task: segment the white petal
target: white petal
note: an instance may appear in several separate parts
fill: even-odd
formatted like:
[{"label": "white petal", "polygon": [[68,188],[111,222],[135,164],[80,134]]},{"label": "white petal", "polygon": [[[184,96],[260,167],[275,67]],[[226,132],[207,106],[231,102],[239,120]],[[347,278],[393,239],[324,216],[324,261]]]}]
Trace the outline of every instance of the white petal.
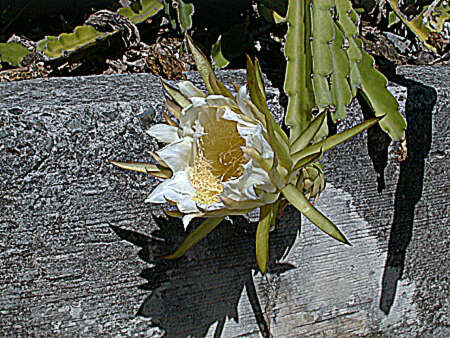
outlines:
[{"label": "white petal", "polygon": [[251,128],[238,124],[237,129],[240,136],[244,138],[246,142],[246,146],[249,146],[255,149],[262,154],[263,158],[267,159],[268,158],[273,158],[274,154],[272,149],[270,145],[267,141],[264,135],[264,128],[262,124],[258,124],[255,128]]},{"label": "white petal", "polygon": [[204,98],[195,97],[191,98],[192,104],[186,107],[181,111],[180,116],[180,124],[183,130],[183,135],[192,136],[193,132],[193,126],[198,118],[200,112],[208,112],[208,107]]},{"label": "white petal", "polygon": [[208,106],[213,107],[225,107],[225,106],[229,107],[238,108],[238,106],[234,100],[228,97],[225,97],[221,95],[209,95],[206,99]]},{"label": "white petal", "polygon": [[217,210],[225,208],[225,206],[220,200],[219,202],[208,204],[202,204],[198,203],[200,209],[208,212]]},{"label": "white petal", "polygon": [[228,107],[225,107],[225,109],[221,111],[221,118],[225,119],[226,120],[234,121],[243,126],[246,126],[251,128],[255,128],[257,124],[261,123],[259,121],[248,118],[244,121],[242,117],[245,115],[239,114],[238,114],[233,111]]},{"label": "white petal", "polygon": [[188,226],[192,219],[196,218],[197,217],[201,217],[205,215],[202,213],[192,213],[190,214],[184,215],[182,219],[185,230],[186,230]]},{"label": "white petal", "polygon": [[236,97],[239,107],[240,110],[246,115],[254,119],[256,119],[247,103],[245,102],[246,100],[251,101],[248,92],[246,84],[239,89],[239,90]]},{"label": "white petal", "polygon": [[190,99],[193,97],[206,97],[206,94],[201,90],[194,86],[192,82],[188,81],[182,81],[177,84],[177,85],[182,94]]},{"label": "white petal", "polygon": [[164,197],[169,200],[175,202],[180,212],[187,213],[200,212],[196,205],[195,201],[193,201],[196,192],[189,179],[189,169],[182,172],[179,172],[171,178],[171,182],[166,188],[164,193]]},{"label": "white petal", "polygon": [[150,136],[155,137],[159,142],[166,143],[171,143],[180,140],[179,133],[181,131],[178,127],[172,126],[165,124],[159,124],[152,126],[147,132]]},{"label": "white petal", "polygon": [[147,203],[166,203],[167,201],[164,197],[164,193],[166,190],[172,179],[169,179],[165,180],[157,186],[147,198],[145,201]]},{"label": "white petal", "polygon": [[146,200],[146,202],[157,203],[175,202],[180,212],[185,213],[197,213],[200,211],[197,207],[195,201],[192,200],[195,195],[195,190],[191,183],[190,183],[188,174],[189,170],[178,172],[171,178],[166,180],[156,187],[155,189]]},{"label": "white petal", "polygon": [[186,170],[189,166],[192,161],[193,153],[193,141],[191,137],[186,137],[176,142],[170,144],[160,150],[156,152],[167,164],[173,173]]},{"label": "white petal", "polygon": [[244,165],[244,173],[239,178],[222,183],[223,189],[222,195],[237,201],[252,200],[257,200],[259,198],[255,191],[255,187],[268,192],[276,192],[276,187],[272,183],[266,171],[256,166],[252,160]]}]

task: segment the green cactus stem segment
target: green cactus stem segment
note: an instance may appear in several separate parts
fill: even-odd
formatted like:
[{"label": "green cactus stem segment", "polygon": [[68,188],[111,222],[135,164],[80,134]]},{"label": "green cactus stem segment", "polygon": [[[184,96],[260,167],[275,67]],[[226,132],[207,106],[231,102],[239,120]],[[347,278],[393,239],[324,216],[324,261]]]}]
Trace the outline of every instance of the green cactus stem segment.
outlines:
[{"label": "green cactus stem segment", "polygon": [[256,257],[258,266],[261,272],[264,274],[267,272],[267,268],[269,256],[269,233],[273,215],[271,205],[268,205],[260,208],[261,213],[260,220],[258,224],[256,235]]},{"label": "green cactus stem segment", "polygon": [[285,46],[285,55],[287,59],[287,65],[284,86],[284,90],[289,98],[285,121],[286,125],[290,128],[290,142],[296,140],[309,123],[312,118],[311,111],[315,107],[313,85],[311,80],[312,68],[312,58],[310,41],[311,35],[311,24],[310,1],[289,0],[287,13],[288,29]]},{"label": "green cactus stem segment", "polygon": [[31,52],[27,48],[23,46],[18,43],[12,42],[7,43],[0,43],[0,62],[6,62],[16,67],[20,66],[21,61]]}]

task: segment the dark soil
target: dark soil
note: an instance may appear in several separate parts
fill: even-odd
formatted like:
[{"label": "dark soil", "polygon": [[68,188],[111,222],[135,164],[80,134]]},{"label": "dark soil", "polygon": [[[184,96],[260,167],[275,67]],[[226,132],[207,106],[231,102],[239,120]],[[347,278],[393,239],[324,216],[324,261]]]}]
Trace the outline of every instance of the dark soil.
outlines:
[{"label": "dark soil", "polygon": [[[127,42],[125,34],[116,34],[112,37],[91,47],[72,53],[67,57],[51,61],[43,59],[40,55],[34,54],[22,62],[23,67],[15,68],[5,63],[0,74],[0,81],[11,81],[38,77],[150,72],[168,79],[179,79],[183,77],[183,72],[191,70],[194,64],[186,49],[180,28],[173,29],[173,24],[176,20],[168,21],[162,10],[158,15],[138,26],[140,38],[134,45]],[[236,39],[222,40],[222,53],[231,61],[227,68],[232,69],[245,68],[245,54],[258,57],[264,71],[275,86],[281,88],[284,76],[285,59],[282,51],[286,25],[269,23],[253,8],[250,1],[242,1],[237,4],[219,7],[217,1],[196,1],[195,5],[194,28],[189,32],[206,53],[221,35],[228,34],[232,31]],[[71,32],[77,25],[81,25],[91,15],[100,9],[106,9],[113,12],[120,8],[120,3],[102,0],[78,1],[32,1],[22,0],[13,2],[0,2],[0,42],[5,42],[14,34],[15,40],[23,44],[38,41],[48,35],[58,35],[63,32]],[[362,16],[361,35],[366,49],[374,55],[382,70],[394,67],[401,64],[448,64],[449,49],[447,43],[437,52],[432,52],[419,43],[413,34],[400,23],[389,27],[387,21],[375,11]]]}]

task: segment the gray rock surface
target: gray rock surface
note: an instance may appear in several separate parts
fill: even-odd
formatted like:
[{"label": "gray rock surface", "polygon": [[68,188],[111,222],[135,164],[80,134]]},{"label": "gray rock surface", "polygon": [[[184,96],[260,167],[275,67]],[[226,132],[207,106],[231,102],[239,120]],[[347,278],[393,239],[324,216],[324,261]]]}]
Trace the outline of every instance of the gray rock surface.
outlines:
[{"label": "gray rock surface", "polygon": [[[161,217],[160,208],[142,203],[158,182],[153,178],[120,170],[111,166],[106,159],[146,161],[158,144],[144,132],[148,126],[161,120],[162,92],[157,79],[151,75],[124,75],[34,80],[0,85],[0,334],[8,336],[57,336],[138,335],[178,337],[187,336],[257,337],[270,332],[276,337],[325,336],[450,336],[450,156],[450,67],[401,67],[392,79],[391,89],[398,98],[408,121],[408,158],[399,164],[394,148],[376,128],[327,153],[323,160],[329,178],[318,206],[342,229],[354,246],[343,246],[329,239],[289,207],[271,236],[271,264],[267,279],[255,273],[254,246],[254,225],[241,218],[223,224],[177,262],[167,262],[157,258],[174,249],[186,234],[178,221]],[[339,129],[363,119],[358,103],[349,108],[349,117]],[[244,72],[222,72],[225,82],[244,83]],[[281,118],[276,89],[269,88],[272,110]]]}]

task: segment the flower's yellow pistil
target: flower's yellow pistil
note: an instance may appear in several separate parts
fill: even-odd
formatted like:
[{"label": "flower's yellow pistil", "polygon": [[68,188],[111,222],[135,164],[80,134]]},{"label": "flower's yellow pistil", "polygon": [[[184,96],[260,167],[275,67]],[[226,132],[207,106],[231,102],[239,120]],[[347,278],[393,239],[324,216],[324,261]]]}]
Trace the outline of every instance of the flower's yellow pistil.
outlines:
[{"label": "flower's yellow pistil", "polygon": [[197,141],[197,153],[194,160],[194,164],[189,173],[189,178],[196,191],[195,201],[204,204],[210,204],[219,202],[219,195],[224,191],[221,183],[240,177],[244,171],[243,165],[248,162],[244,155],[241,147],[245,145],[245,140],[239,135],[236,122],[222,119],[218,121],[215,118],[215,112],[212,112],[203,125],[205,134]]}]

